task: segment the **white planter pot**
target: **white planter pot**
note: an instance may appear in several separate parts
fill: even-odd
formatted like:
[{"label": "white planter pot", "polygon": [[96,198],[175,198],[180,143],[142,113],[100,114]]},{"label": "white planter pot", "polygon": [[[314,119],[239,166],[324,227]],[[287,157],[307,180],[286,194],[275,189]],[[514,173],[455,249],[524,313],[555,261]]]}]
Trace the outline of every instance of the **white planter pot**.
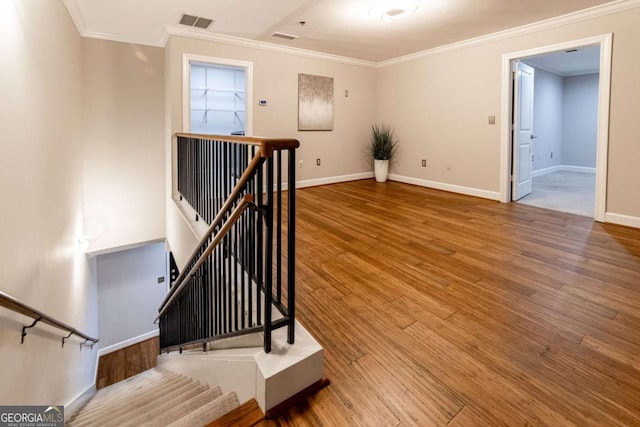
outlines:
[{"label": "white planter pot", "polygon": [[377,182],[385,182],[387,179],[389,164],[389,160],[374,160],[374,172],[375,178]]}]

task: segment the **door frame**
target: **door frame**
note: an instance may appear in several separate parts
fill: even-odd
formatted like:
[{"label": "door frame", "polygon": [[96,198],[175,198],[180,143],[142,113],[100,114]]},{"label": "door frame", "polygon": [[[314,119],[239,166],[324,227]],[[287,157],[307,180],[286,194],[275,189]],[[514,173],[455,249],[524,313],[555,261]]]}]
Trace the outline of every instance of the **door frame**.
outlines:
[{"label": "door frame", "polygon": [[231,66],[245,69],[245,136],[253,136],[253,63],[251,62],[223,58],[189,54],[184,53],[182,57],[182,126],[183,132],[190,132],[190,99],[191,89],[190,82],[190,63],[195,62],[216,65]]},{"label": "door frame", "polygon": [[612,33],[545,46],[526,50],[503,54],[502,58],[501,131],[501,150],[500,201],[506,203],[511,202],[512,131],[512,125],[511,121],[513,100],[512,95],[512,62],[521,59],[532,56],[594,45],[600,45],[600,63],[597,138],[595,202],[594,221],[605,222],[607,183],[607,170],[609,134],[609,108],[611,75]]}]

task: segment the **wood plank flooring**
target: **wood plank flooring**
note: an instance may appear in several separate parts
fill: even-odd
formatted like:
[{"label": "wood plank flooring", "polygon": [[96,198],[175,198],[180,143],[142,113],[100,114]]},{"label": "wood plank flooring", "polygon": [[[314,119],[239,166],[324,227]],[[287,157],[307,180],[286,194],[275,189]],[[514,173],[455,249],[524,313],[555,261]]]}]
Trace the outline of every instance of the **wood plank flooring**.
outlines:
[{"label": "wood plank flooring", "polygon": [[331,385],[273,420],[261,421],[260,426],[514,426],[535,425],[558,426],[640,426],[640,230],[596,223],[587,218],[515,204],[506,204],[392,182],[382,183],[368,180],[297,190],[297,317],[325,348],[325,369]]}]

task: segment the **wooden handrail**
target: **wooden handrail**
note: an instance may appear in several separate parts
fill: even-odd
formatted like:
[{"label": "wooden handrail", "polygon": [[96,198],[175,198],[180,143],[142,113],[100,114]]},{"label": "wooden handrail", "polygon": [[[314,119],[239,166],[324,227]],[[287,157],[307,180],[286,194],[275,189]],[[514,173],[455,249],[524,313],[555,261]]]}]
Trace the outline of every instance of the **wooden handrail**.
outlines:
[{"label": "wooden handrail", "polygon": [[157,322],[169,307],[171,303],[177,298],[182,290],[187,284],[189,280],[204,263],[227,233],[228,233],[247,207],[253,200],[253,196],[247,193],[241,200],[228,219],[223,225],[212,241],[208,246],[188,273],[184,275],[180,282],[176,280],[175,285],[165,299],[154,322]]},{"label": "wooden handrail", "polygon": [[91,337],[64,323],[40,311],[21,302],[15,298],[9,295],[4,292],[0,291],[0,305],[6,308],[35,320],[30,326],[23,326],[22,333],[22,343],[26,334],[26,329],[33,327],[36,323],[41,322],[65,331],[69,333],[69,335],[62,338],[62,345],[64,346],[65,340],[69,338],[71,335],[75,335],[85,340],[81,345],[88,341],[92,342],[91,346],[99,341],[99,339]]},{"label": "wooden handrail", "polygon": [[228,142],[246,145],[260,146],[262,155],[264,157],[270,157],[273,155],[273,151],[281,150],[294,149],[298,148],[300,144],[297,139],[289,138],[276,138],[223,135],[193,134],[191,133],[175,133],[177,137],[193,138]]}]

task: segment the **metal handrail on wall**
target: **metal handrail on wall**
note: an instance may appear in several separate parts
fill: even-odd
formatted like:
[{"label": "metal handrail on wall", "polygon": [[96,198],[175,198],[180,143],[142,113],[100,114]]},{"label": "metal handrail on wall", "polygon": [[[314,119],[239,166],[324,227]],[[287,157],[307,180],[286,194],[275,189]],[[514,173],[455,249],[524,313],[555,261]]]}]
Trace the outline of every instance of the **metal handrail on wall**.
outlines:
[{"label": "metal handrail on wall", "polygon": [[264,332],[264,351],[270,353],[272,330],[287,326],[287,342],[294,343],[295,299],[295,184],[288,188],[286,201],[283,197],[283,152],[288,156],[288,183],[295,183],[295,152],[300,143],[293,139],[285,139],[187,134],[177,134],[177,188],[181,199],[189,203],[197,213],[196,220],[202,220],[210,226],[194,250],[159,309],[160,351],[180,350],[201,345],[205,350],[207,343],[224,338],[259,332]]},{"label": "metal handrail on wall", "polygon": [[[21,344],[24,343],[24,339],[27,334],[27,330],[33,327],[39,322],[41,322],[62,330],[69,334],[62,338],[62,347],[64,347],[65,341],[73,335],[85,340],[80,344],[80,348],[85,345],[90,346],[92,350],[94,344],[99,343],[99,339],[91,337],[64,323],[20,301],[4,292],[0,291],[0,305],[6,308],[18,313],[34,319],[32,325],[22,327],[21,340]],[[91,342],[91,344],[86,343]]]}]

